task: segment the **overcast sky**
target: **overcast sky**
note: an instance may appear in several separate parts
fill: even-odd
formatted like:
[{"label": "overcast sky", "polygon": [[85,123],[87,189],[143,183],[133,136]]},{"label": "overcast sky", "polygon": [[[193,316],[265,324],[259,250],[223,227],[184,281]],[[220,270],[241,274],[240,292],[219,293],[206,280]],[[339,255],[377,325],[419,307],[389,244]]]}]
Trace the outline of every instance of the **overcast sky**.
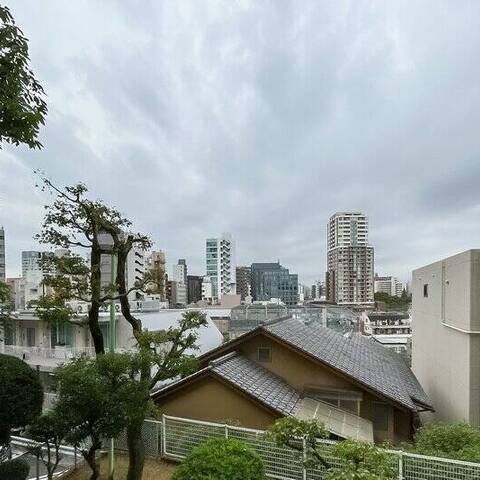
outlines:
[{"label": "overcast sky", "polygon": [[480,247],[480,1],[281,1],[203,1],[80,1],[44,0],[40,1],[6,1],[29,40],[33,69],[48,94],[49,115],[41,136],[43,151],[7,147],[0,151],[0,223],[6,228],[8,276],[15,276],[20,272],[20,251],[37,248],[32,238],[38,230],[46,197],[34,188],[33,168],[42,168],[59,184],[85,181],[94,196],[114,205],[132,219],[137,230],[151,234],[158,248],[166,250],[169,267],[178,258],[186,258],[191,274],[204,274],[204,239],[230,230],[237,240],[238,264],[279,260],[306,283],[324,276],[326,223],[334,211],[361,210],[369,216],[376,271],[408,279],[413,268],[469,248]]}]

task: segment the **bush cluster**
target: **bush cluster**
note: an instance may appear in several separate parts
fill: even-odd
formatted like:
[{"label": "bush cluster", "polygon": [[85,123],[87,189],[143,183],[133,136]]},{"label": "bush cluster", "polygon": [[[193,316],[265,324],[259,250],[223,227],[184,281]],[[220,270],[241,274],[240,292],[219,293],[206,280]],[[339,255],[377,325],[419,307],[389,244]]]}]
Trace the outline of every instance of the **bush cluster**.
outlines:
[{"label": "bush cluster", "polygon": [[28,462],[22,459],[16,459],[6,462],[0,464],[0,480],[26,480],[29,474],[30,468]]}]

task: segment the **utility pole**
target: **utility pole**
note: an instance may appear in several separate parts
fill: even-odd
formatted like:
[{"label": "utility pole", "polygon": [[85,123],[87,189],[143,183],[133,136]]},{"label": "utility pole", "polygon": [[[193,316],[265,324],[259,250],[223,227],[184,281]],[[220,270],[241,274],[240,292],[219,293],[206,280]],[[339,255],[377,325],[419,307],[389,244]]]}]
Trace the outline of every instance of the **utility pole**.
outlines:
[{"label": "utility pole", "polygon": [[[112,299],[110,303],[110,317],[109,328],[110,332],[109,339],[109,349],[110,353],[114,353],[116,345],[116,320],[115,301]],[[116,283],[117,267],[117,257],[114,251],[112,251],[111,258],[111,275],[112,295],[113,297],[117,289],[113,289],[113,287]],[[114,476],[115,459],[114,454],[114,438],[110,438],[109,461],[109,479],[113,480]]]}]

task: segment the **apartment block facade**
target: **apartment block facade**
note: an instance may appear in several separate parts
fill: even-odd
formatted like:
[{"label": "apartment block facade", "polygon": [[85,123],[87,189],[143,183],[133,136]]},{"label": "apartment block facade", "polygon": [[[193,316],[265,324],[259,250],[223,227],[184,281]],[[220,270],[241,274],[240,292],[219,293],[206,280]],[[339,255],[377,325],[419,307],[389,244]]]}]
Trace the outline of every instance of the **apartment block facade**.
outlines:
[{"label": "apartment block facade", "polygon": [[206,240],[206,275],[211,279],[212,287],[212,297],[214,302],[218,302],[224,294],[236,294],[236,248],[234,239],[232,235],[228,233],[224,233],[221,237],[215,238],[210,238]]},{"label": "apartment block facade", "polygon": [[373,281],[374,263],[374,249],[368,242],[368,218],[360,212],[343,212],[333,214],[327,226],[327,272],[326,279],[327,299],[338,304],[360,305],[365,306],[373,305],[374,299],[374,285]]},{"label": "apartment block facade", "polygon": [[415,270],[412,276],[412,369],[435,405],[434,419],[452,422],[466,422],[480,427],[480,248],[455,255]]},{"label": "apartment block facade", "polygon": [[237,292],[240,296],[242,301],[248,296],[250,295],[251,287],[251,268],[248,266],[237,266],[236,269],[236,280]]},{"label": "apartment block facade", "polygon": [[388,295],[401,297],[404,287],[401,281],[400,283],[397,278],[392,276],[381,276],[375,275],[374,282],[374,293],[387,293]]}]

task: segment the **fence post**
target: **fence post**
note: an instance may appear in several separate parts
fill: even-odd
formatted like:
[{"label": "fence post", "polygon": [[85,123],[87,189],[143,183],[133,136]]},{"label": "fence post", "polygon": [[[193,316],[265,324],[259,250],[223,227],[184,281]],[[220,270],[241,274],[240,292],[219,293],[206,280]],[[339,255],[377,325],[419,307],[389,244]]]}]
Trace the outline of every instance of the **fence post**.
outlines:
[{"label": "fence post", "polygon": [[161,434],[160,432],[159,423],[157,422],[155,423],[156,427],[156,432],[157,438],[156,447],[156,451],[157,455],[161,455],[162,447],[161,448],[162,442]]},{"label": "fence post", "polygon": [[162,414],[162,451],[163,455],[161,456],[166,456],[166,421],[165,414]]},{"label": "fence post", "polygon": [[225,435],[225,439],[228,439],[229,438],[228,425],[226,424],[224,425]]},{"label": "fence post", "polygon": [[400,452],[399,454],[398,467],[398,471],[399,473],[398,478],[399,480],[403,480],[404,476],[403,475],[403,458],[404,460],[403,452]]},{"label": "fence post", "polygon": [[306,448],[307,448],[306,444],[306,440],[304,436],[302,441],[303,453],[303,461],[302,466],[303,480],[307,480],[307,472],[305,464],[307,459],[307,453]]}]

